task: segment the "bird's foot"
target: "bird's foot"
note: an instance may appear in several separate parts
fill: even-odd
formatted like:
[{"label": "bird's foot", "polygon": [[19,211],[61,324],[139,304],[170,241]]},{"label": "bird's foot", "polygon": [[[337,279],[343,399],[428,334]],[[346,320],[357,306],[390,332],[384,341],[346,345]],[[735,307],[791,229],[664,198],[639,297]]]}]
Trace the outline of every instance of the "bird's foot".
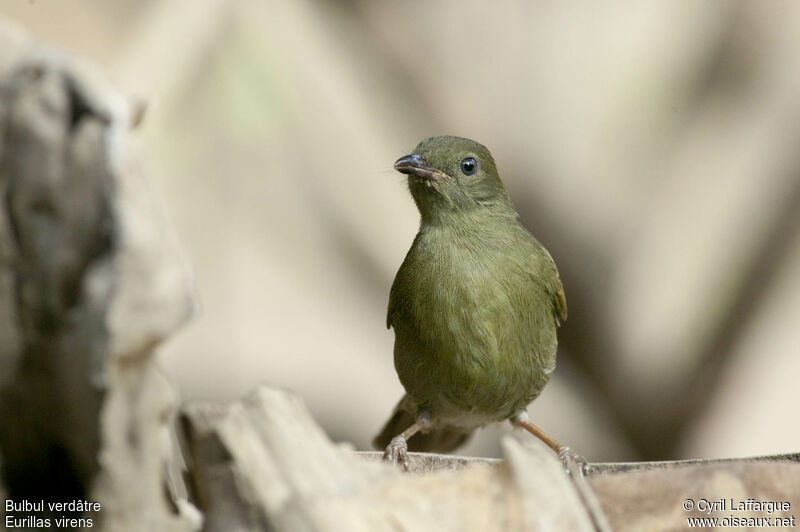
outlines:
[{"label": "bird's foot", "polygon": [[576,470],[580,476],[584,476],[589,472],[590,466],[586,459],[582,456],[577,454],[568,446],[562,446],[558,452],[558,456],[565,468],[568,474],[572,474],[573,470]]},{"label": "bird's foot", "polygon": [[390,442],[386,448],[384,454],[383,459],[392,463],[393,464],[401,463],[405,470],[408,471],[409,469],[408,448],[406,440],[403,436],[395,436]]}]

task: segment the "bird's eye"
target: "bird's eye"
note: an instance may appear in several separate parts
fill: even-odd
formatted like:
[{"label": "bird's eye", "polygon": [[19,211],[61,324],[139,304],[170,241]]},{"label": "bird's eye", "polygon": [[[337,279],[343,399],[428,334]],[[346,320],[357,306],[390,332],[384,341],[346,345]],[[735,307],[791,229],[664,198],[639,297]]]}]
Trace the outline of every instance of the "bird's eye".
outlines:
[{"label": "bird's eye", "polygon": [[467,157],[462,159],[459,164],[461,172],[465,175],[470,176],[475,174],[477,170],[477,161],[472,157]]}]

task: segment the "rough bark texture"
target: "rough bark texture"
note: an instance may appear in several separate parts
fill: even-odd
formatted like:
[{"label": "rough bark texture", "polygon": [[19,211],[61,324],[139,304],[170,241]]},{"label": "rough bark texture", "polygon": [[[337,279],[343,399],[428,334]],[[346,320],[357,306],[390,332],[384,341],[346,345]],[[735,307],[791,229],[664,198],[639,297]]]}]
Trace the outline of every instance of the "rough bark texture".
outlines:
[{"label": "rough bark texture", "polygon": [[[412,453],[409,475],[380,462],[380,453],[354,453],[330,441],[295,397],[283,391],[261,388],[234,405],[193,402],[183,408],[179,424],[188,463],[193,502],[206,514],[204,530],[349,531],[357,530],[474,531],[543,530],[671,530],[687,528],[687,518],[709,516],[696,507],[687,513],[683,506],[685,499],[713,501],[723,499],[790,502],[791,510],[769,514],[765,511],[735,512],[736,516],[791,517],[800,505],[800,455],[731,460],[616,464],[594,464],[587,478],[575,480],[565,474],[559,461],[549,449],[535,439],[526,448],[510,438],[503,442],[505,460],[496,460]],[[723,518],[732,512],[717,512],[709,515]]]},{"label": "rough bark texture", "polygon": [[[711,462],[687,462],[644,464],[640,467],[602,472],[591,479],[591,483],[614,530],[672,530],[688,528],[687,518],[712,516],[721,519],[731,515],[742,517],[794,518],[794,526],[798,525],[800,498],[800,464],[798,454],[770,459],[742,459]],[[748,499],[761,502],[790,502],[791,510],[769,513],[765,511],[731,511],[729,500],[739,503]],[[723,499],[727,502],[727,509],[708,513],[698,507],[700,499],[713,502]],[[689,511],[685,511],[683,504],[690,499],[694,507]]]},{"label": "rough bark texture", "polygon": [[278,390],[261,388],[240,402],[229,406],[194,403],[183,408],[181,424],[196,503],[206,515],[205,530],[265,530],[308,531],[453,530],[467,531],[552,529],[557,530],[592,530],[592,520],[556,457],[542,445],[526,452],[513,439],[505,442],[507,460],[500,462],[413,454],[411,475],[373,460],[367,460],[331,443],[296,397]]},{"label": "rough bark texture", "polygon": [[[21,32],[0,24],[0,452],[6,496],[13,500],[68,501],[90,499],[101,503],[102,510],[87,516],[110,530],[188,530],[190,522],[175,515],[165,496],[164,465],[170,454],[168,421],[173,402],[172,391],[155,368],[154,346],[190,314],[191,302],[187,271],[172,240],[165,219],[148,193],[134,160],[128,137],[131,111],[127,103],[88,68],[70,58],[29,41]],[[80,517],[80,513],[43,512],[40,517]]]}]

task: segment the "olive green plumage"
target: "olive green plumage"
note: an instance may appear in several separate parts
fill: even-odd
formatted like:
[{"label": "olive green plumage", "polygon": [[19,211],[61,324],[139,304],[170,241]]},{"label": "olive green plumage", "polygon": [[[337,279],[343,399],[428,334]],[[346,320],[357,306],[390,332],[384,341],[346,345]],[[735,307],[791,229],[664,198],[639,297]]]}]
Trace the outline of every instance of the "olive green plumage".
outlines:
[{"label": "olive green plumage", "polygon": [[447,136],[423,140],[411,155],[398,161],[396,168],[409,175],[408,186],[421,215],[420,229],[391,286],[387,323],[395,332],[394,360],[396,371],[406,391],[394,414],[373,443],[380,449],[414,421],[421,406],[432,414],[430,427],[408,441],[409,450],[447,451],[461,444],[472,430],[488,423],[508,419],[523,410],[540,393],[556,366],[557,326],[566,319],[567,312],[563,289],[552,257],[521,224],[497,172],[493,158],[485,147],[468,139]]}]

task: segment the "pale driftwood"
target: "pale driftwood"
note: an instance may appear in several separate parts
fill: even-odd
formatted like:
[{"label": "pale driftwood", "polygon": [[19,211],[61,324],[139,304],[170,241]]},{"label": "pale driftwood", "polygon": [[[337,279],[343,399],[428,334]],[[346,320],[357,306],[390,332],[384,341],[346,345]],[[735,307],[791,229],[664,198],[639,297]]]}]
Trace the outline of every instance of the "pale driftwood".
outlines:
[{"label": "pale driftwood", "polygon": [[707,515],[698,510],[684,511],[684,500],[732,498],[736,500],[788,501],[795,510],[775,513],[755,512],[739,515],[791,517],[800,505],[800,466],[797,455],[728,460],[614,464],[594,464],[584,481],[573,483],[551,451],[534,439],[525,448],[511,438],[503,442],[505,459],[499,460],[418,453],[411,453],[409,474],[382,462],[380,452],[357,453],[328,439],[298,399],[287,392],[262,387],[241,401],[227,405],[195,401],[184,406],[179,420],[194,502],[205,514],[205,530],[347,531],[370,530],[595,530],[673,530],[687,527],[687,518]]},{"label": "pale driftwood", "polygon": [[[284,391],[261,388],[241,401],[228,406],[198,402],[184,406],[180,424],[195,502],[205,514],[205,530],[368,531],[395,530],[448,530],[471,531],[548,529],[553,530],[593,530],[592,521],[577,492],[554,455],[541,444],[525,450],[511,438],[503,443],[507,458],[503,463],[422,455],[412,455],[412,474],[360,456],[330,441],[297,398]],[[456,467],[437,467],[445,460]]]},{"label": "pale driftwood", "polygon": [[188,317],[192,307],[188,273],[156,202],[149,195],[128,139],[131,110],[127,102],[84,64],[36,43],[0,21],[0,302],[0,451],[5,495],[13,500],[71,501],[88,499],[100,503],[102,510],[82,516],[92,519],[92,528],[111,530],[189,530],[200,525],[186,504],[178,506],[188,514],[181,516],[165,495],[165,463],[171,453],[168,422],[174,394],[155,366],[154,346]]}]

